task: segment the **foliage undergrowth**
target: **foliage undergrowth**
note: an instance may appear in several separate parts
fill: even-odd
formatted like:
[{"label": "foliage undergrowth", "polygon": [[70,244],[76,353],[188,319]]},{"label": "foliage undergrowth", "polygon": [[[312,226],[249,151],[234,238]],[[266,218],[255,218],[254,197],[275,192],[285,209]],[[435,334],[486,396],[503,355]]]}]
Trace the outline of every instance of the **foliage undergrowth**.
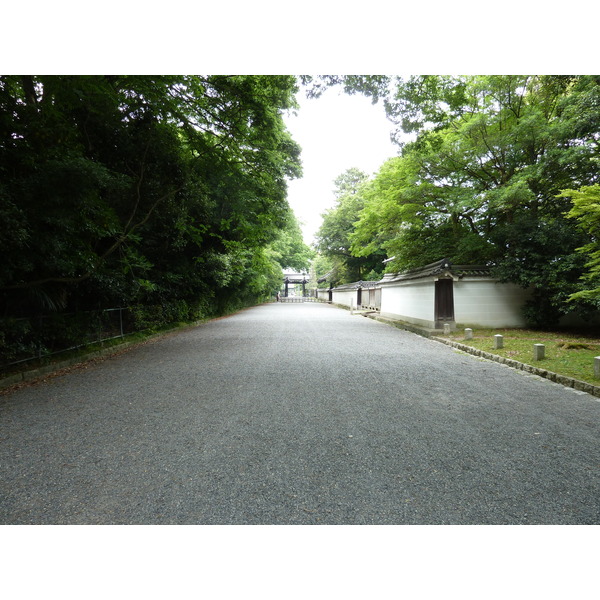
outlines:
[{"label": "foliage undergrowth", "polygon": [[254,304],[242,303],[235,306],[230,306],[226,309],[210,315],[210,316],[192,313],[186,318],[179,314],[179,319],[168,320],[164,318],[168,311],[161,312],[158,318],[151,321],[145,321],[153,311],[157,312],[155,307],[144,307],[151,310],[142,310],[142,307],[137,307],[136,324],[140,326],[145,323],[147,326],[132,333],[128,333],[123,336],[82,345],[76,348],[43,356],[38,359],[33,359],[25,363],[17,364],[7,367],[0,371],[0,378],[13,376],[23,371],[28,371],[51,365],[69,362],[85,361],[100,351],[113,348],[117,351],[119,346],[141,343],[157,335],[204,322],[216,318],[222,318]]},{"label": "foliage undergrowth", "polygon": [[[600,355],[600,331],[585,332],[571,331],[546,331],[527,329],[473,329],[473,339],[465,340],[464,330],[458,330],[442,337],[490,353],[586,382],[595,385],[600,385],[600,380],[594,377],[594,358]],[[538,361],[534,360],[533,344],[545,344],[545,358]],[[503,336],[503,349],[494,349],[494,337],[497,333]]]}]

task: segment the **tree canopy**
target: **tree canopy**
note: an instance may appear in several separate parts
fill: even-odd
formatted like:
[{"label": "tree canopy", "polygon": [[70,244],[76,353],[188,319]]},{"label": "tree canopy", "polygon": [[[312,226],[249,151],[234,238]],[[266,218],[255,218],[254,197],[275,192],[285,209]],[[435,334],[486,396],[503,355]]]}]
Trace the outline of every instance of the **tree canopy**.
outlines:
[{"label": "tree canopy", "polygon": [[[390,119],[397,124],[401,155],[386,162],[372,180],[363,183],[352,221],[349,251],[355,257],[367,257],[382,253],[395,259],[389,263],[388,270],[404,270],[448,256],[456,262],[490,264],[499,278],[533,288],[534,297],[527,309],[532,324],[551,324],[568,311],[589,309],[593,294],[580,294],[587,252],[592,228],[580,227],[575,218],[583,219],[581,211],[569,212],[573,207],[569,196],[560,190],[585,190],[590,199],[590,186],[598,183],[598,165],[600,138],[600,77],[594,76],[415,76],[407,79],[386,77],[356,76],[320,78],[312,93],[319,94],[319,85],[342,84],[349,93],[364,93],[383,103]],[[410,141],[401,141],[400,133],[413,135]]]},{"label": "tree canopy", "polygon": [[[278,289],[281,267],[307,269],[312,254],[302,241],[298,224],[286,200],[286,180],[301,175],[300,150],[284,126],[282,112],[296,107],[297,78],[290,76],[21,76],[0,76],[0,239],[4,256],[0,266],[0,306],[4,316],[121,305],[187,305],[190,315],[202,310],[218,312],[262,298]],[[596,212],[600,137],[600,76],[413,76],[409,78],[353,75],[300,78],[314,96],[327,85],[342,85],[348,93],[362,93],[381,103],[397,128],[395,138],[402,152],[382,165],[373,178],[351,168],[336,181],[336,206],[325,214],[318,236],[319,268],[329,268],[338,283],[378,276],[387,257],[387,270],[404,270],[447,256],[456,262],[489,264],[499,278],[535,290],[527,313],[533,324],[550,324],[569,311],[583,311],[600,306]]]},{"label": "tree canopy", "polygon": [[4,316],[51,310],[185,301],[197,307],[201,301],[215,312],[264,297],[278,289],[281,268],[289,263],[308,265],[308,249],[297,242],[297,224],[286,199],[286,180],[301,175],[300,150],[284,126],[282,112],[295,107],[296,79],[292,76],[214,76],[0,76],[0,238],[4,257],[0,265],[0,303]]},{"label": "tree canopy", "polygon": [[336,202],[333,208],[326,211],[323,215],[323,221],[316,237],[316,248],[324,256],[328,258],[331,272],[329,279],[330,283],[345,283],[365,279],[375,268],[381,270],[381,261],[384,256],[382,252],[375,249],[364,255],[357,252],[352,252],[352,237],[354,233],[357,216],[364,207],[364,196],[362,192],[362,187],[368,178],[366,174],[355,168],[350,168],[335,180],[335,192]]}]

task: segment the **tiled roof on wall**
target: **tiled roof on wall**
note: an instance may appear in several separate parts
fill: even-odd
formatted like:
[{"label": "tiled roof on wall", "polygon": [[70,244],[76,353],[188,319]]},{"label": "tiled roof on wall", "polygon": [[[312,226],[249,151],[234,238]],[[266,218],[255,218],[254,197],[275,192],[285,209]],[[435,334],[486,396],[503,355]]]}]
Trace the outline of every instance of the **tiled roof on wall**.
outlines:
[{"label": "tiled roof on wall", "polygon": [[377,281],[361,281],[340,285],[332,289],[339,290],[349,290],[361,288],[364,289],[372,288],[377,286],[379,282]]},{"label": "tiled roof on wall", "polygon": [[461,278],[465,276],[474,276],[487,277],[491,276],[490,268],[484,265],[454,265],[447,259],[443,259],[419,268],[400,273],[386,274],[380,282],[384,283],[424,278],[440,275],[446,275]]}]

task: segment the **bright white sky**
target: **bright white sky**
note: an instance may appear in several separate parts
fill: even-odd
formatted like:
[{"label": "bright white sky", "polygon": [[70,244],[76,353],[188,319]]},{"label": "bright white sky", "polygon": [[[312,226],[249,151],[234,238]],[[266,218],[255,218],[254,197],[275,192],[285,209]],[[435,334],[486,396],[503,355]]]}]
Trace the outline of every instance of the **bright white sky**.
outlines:
[{"label": "bright white sky", "polygon": [[355,167],[369,174],[375,173],[386,160],[398,154],[398,147],[389,140],[393,125],[387,120],[382,103],[373,105],[370,99],[362,95],[347,95],[337,88],[330,88],[319,99],[307,99],[302,89],[297,97],[301,106],[295,115],[290,114],[285,120],[292,137],[302,147],[303,178],[289,182],[288,200],[302,226],[305,242],[311,244],[322,220],[320,215],[334,204],[334,180],[347,169]]}]

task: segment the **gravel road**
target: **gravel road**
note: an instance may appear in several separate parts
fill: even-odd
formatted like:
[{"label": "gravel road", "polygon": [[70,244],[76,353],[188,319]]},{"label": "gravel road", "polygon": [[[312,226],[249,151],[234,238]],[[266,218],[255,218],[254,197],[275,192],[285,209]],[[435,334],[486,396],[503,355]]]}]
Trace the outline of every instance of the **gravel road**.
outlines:
[{"label": "gravel road", "polygon": [[444,345],[331,306],[315,304],[265,304],[137,347],[126,353],[0,397],[0,523],[6,524],[600,524],[600,404],[592,396],[456,351]]}]

